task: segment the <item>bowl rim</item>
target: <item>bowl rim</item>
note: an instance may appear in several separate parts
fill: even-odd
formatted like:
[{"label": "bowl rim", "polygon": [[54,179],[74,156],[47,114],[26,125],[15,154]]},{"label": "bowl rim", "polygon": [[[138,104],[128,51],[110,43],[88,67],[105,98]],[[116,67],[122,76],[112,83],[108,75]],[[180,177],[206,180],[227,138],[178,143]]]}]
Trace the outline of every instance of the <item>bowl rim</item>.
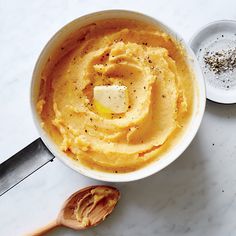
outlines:
[{"label": "bowl rim", "polygon": [[[73,20],[62,27],[52,36],[44,47],[39,56],[33,70],[30,89],[30,103],[33,120],[41,138],[52,154],[66,165],[77,172],[87,177],[97,180],[109,182],[129,182],[145,178],[158,172],[176,160],[186,149],[192,141],[196,134],[200,126],[204,114],[206,102],[205,82],[198,62],[192,50],[178,34],[159,20],[155,18],[136,11],[114,9],[112,10],[99,11],[84,15]],[[123,18],[133,19],[138,18],[142,21],[151,22],[160,27],[165,32],[181,44],[186,51],[189,65],[191,63],[191,68],[195,76],[196,84],[198,87],[198,105],[195,118],[193,114],[188,128],[178,141],[178,146],[168,151],[166,157],[166,154],[159,159],[158,158],[140,169],[131,172],[123,173],[112,173],[93,170],[69,158],[66,154],[59,150],[58,146],[56,145],[49,135],[41,126],[41,120],[36,110],[35,97],[35,92],[36,76],[39,65],[43,59],[47,50],[50,48],[54,41],[65,28],[77,22],[81,22],[86,19],[95,18],[99,16],[106,16],[102,19],[108,19],[107,15],[120,15],[113,18],[121,18],[122,13],[128,16]],[[78,28],[79,28],[87,24],[81,24]]]}]

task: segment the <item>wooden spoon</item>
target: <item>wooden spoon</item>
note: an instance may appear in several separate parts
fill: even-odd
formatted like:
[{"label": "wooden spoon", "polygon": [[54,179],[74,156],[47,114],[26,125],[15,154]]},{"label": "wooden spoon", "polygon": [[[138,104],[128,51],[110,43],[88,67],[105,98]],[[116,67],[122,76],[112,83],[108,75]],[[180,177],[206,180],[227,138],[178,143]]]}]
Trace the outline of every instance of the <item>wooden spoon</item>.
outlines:
[{"label": "wooden spoon", "polygon": [[99,186],[93,186],[87,187],[76,192],[67,199],[64,204],[56,220],[32,233],[28,234],[28,236],[39,236],[44,234],[59,226],[64,226],[73,229],[78,230],[82,230],[100,223],[112,212],[120,197],[119,190],[113,187],[109,186],[97,185]]}]

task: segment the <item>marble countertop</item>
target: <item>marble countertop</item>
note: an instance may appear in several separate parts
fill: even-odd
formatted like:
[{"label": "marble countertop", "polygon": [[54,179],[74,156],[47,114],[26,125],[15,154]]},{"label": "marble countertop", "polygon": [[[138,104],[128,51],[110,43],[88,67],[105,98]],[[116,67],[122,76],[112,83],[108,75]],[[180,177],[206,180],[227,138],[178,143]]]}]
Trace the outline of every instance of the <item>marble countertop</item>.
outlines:
[{"label": "marble countertop", "polygon": [[[118,236],[127,235],[134,236],[149,235],[215,235],[236,235],[236,114],[236,105],[223,105],[207,102],[206,110],[201,127],[192,143],[182,156],[169,166],[160,172],[150,177],[136,182],[115,184],[121,191],[122,196],[119,205],[111,216],[103,224],[84,232],[76,232],[63,228],[54,231],[49,235],[89,235],[104,236],[109,235]],[[0,163],[38,137],[38,134],[33,124],[29,104],[29,88],[33,67],[40,52],[47,41],[59,28],[73,19],[90,12],[107,9],[127,9],[136,10],[154,16],[170,26],[187,40],[203,25],[215,20],[226,19],[236,19],[236,1],[230,0],[219,1],[211,0],[171,0],[167,1],[143,0],[138,1],[116,0],[103,1],[99,0],[54,0],[48,1],[44,0],[34,1],[0,0],[0,43],[1,47],[0,62],[1,73],[0,84],[0,149],[1,153]],[[100,183],[75,173],[56,159],[40,169],[0,198],[0,235],[15,236],[24,234],[54,219],[64,199],[77,190],[87,185]]]}]

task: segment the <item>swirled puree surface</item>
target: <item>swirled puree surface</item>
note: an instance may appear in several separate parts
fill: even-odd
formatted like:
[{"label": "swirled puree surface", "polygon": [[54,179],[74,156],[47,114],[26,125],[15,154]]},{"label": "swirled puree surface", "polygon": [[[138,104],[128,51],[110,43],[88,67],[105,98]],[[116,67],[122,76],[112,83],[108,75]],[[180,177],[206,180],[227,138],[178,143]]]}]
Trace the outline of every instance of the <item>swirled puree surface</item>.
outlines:
[{"label": "swirled puree surface", "polygon": [[[40,90],[37,102],[37,110],[41,117],[43,126],[60,148],[64,152],[71,158],[93,169],[117,173],[134,171],[159,158],[175,146],[186,128],[192,114],[193,96],[196,86],[194,77],[186,61],[186,55],[182,46],[167,34],[155,26],[134,20],[113,19],[94,23],[82,28],[70,36],[51,56],[46,64],[42,74]],[[94,91],[100,86],[106,86],[106,88],[125,88],[128,99],[126,100],[121,96],[121,103],[126,102],[124,112],[115,112],[108,109],[94,99]]]}]

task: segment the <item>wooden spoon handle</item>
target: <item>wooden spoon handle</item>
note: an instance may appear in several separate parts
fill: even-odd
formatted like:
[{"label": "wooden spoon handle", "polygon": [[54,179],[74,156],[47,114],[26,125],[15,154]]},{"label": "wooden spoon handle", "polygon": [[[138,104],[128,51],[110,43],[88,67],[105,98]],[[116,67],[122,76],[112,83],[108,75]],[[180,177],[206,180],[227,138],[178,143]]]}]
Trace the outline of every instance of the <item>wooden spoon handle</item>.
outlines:
[{"label": "wooden spoon handle", "polygon": [[48,232],[57,227],[61,225],[57,220],[55,220],[50,223],[40,228],[35,231],[28,234],[25,236],[40,236],[44,235]]}]

